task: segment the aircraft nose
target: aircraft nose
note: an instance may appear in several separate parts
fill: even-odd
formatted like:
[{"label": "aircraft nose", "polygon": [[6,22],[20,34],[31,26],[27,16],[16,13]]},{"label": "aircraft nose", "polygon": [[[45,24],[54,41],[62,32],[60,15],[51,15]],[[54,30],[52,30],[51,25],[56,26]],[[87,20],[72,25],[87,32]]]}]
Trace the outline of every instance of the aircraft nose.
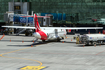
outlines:
[{"label": "aircraft nose", "polygon": [[34,37],[35,35],[35,37],[40,39],[41,37],[39,33],[37,32],[33,34]]}]

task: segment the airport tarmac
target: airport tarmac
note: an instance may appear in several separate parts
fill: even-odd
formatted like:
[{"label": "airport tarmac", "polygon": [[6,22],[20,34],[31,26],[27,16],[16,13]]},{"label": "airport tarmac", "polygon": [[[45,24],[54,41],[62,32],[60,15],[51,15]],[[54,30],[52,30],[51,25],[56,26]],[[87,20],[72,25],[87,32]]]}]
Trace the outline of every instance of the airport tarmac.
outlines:
[{"label": "airport tarmac", "polygon": [[[48,42],[42,43],[41,40],[37,40],[39,41],[34,44],[33,45],[33,41],[34,37],[21,35],[20,36],[10,35],[12,36],[7,35],[3,36],[4,35],[0,35],[0,39],[1,37],[2,39],[0,42],[0,70],[105,70],[105,45],[89,46],[78,45],[75,43],[76,41],[72,39],[73,35],[67,35],[68,38],[63,40],[60,42]],[[64,40],[64,44],[63,42]]]}]

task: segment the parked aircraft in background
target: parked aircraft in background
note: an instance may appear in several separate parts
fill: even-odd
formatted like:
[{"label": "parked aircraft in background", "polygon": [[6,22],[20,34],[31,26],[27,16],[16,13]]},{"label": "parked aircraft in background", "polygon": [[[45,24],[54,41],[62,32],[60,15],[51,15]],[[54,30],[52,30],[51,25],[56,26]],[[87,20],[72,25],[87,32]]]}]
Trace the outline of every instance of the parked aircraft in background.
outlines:
[{"label": "parked aircraft in background", "polygon": [[105,23],[105,18],[95,19],[92,18],[93,23],[94,22],[101,23]]},{"label": "parked aircraft in background", "polygon": [[96,22],[102,23],[105,23],[105,18],[101,18],[101,19]]},{"label": "parked aircraft in background", "polygon": [[43,40],[41,41],[50,40],[55,40],[59,41],[65,38],[66,36],[66,29],[73,30],[77,29],[75,30],[82,29],[87,29],[85,30],[90,29],[103,29],[103,27],[40,27],[37,17],[44,17],[42,16],[37,16],[35,13],[34,16],[21,16],[24,17],[33,17],[34,19],[35,27],[31,27],[17,26],[3,26],[1,27],[14,28],[20,28],[31,29],[35,29],[35,33],[34,31],[33,36],[35,36],[37,38],[36,41],[39,39]]}]

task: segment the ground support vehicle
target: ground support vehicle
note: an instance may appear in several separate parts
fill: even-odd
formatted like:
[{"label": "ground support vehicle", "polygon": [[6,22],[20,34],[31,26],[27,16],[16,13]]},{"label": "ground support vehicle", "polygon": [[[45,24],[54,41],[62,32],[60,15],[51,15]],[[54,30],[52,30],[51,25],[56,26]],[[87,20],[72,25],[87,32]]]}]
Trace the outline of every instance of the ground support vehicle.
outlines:
[{"label": "ground support vehicle", "polygon": [[105,44],[105,34],[85,34],[80,37],[78,36],[76,39],[76,43],[79,44],[92,45],[101,44]]}]

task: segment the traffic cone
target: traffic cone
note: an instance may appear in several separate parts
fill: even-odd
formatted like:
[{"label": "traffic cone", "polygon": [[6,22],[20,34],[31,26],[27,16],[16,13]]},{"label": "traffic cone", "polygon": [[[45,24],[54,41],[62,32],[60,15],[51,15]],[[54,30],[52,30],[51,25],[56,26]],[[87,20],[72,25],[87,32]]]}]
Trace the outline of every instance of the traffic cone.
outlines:
[{"label": "traffic cone", "polygon": [[84,44],[83,47],[85,47]]},{"label": "traffic cone", "polygon": [[64,43],[64,41],[61,42]]},{"label": "traffic cone", "polygon": [[10,41],[11,43],[11,39],[10,37]]},{"label": "traffic cone", "polygon": [[24,43],[24,40],[22,38],[22,43]]},{"label": "traffic cone", "polygon": [[67,39],[67,36],[66,37]]},{"label": "traffic cone", "polygon": [[71,40],[72,42],[72,39]]},{"label": "traffic cone", "polygon": [[99,33],[100,35],[100,32]]},{"label": "traffic cone", "polygon": [[33,45],[30,46],[33,47]]},{"label": "traffic cone", "polygon": [[21,42],[24,43],[24,41]]},{"label": "traffic cone", "polygon": [[33,42],[34,44],[34,39]]}]

